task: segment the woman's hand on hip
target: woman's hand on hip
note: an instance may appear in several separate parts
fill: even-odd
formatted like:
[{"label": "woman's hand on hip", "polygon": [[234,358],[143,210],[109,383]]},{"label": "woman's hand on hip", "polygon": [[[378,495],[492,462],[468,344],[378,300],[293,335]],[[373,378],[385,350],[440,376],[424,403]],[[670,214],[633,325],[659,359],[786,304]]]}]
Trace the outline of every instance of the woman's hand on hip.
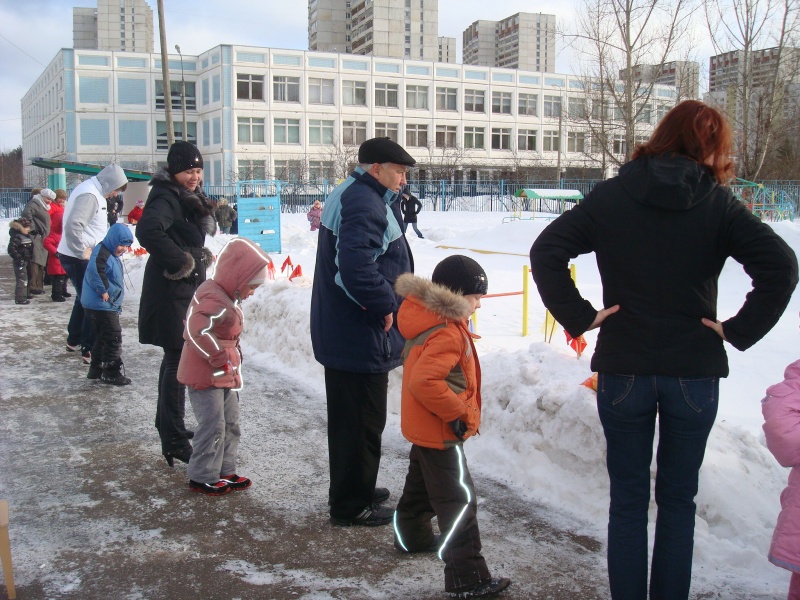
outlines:
[{"label": "woman's hand on hip", "polygon": [[607,317],[619,311],[621,305],[615,305],[608,308],[602,309],[598,311],[595,318],[592,323],[586,331],[592,330],[599,327]]},{"label": "woman's hand on hip", "polygon": [[702,318],[701,321],[705,326],[715,331],[723,340],[728,341],[724,333],[723,327],[721,321],[713,321],[706,318]]}]

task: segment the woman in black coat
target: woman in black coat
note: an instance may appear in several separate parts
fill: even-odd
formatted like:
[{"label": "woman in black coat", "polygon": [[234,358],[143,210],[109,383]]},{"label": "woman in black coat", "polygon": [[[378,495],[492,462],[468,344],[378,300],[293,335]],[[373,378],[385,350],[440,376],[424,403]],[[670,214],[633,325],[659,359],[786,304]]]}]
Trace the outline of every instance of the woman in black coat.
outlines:
[{"label": "woman in black coat", "polygon": [[216,228],[212,206],[202,191],[203,158],[196,147],[188,142],[181,141],[172,145],[168,155],[168,166],[155,175],[150,183],[152,187],[141,218],[136,227],[136,237],[149,256],[144,275],[139,312],[139,342],[162,347],[164,354],[159,375],[158,400],[155,423],[161,440],[162,452],[171,467],[175,458],[187,463],[193,451],[189,440],[194,434],[185,428],[185,387],[178,382],[177,373],[183,342],[183,325],[190,302],[196,289],[206,279],[206,269],[214,259],[204,244],[206,234],[214,235]]},{"label": "woman in black coat", "polygon": [[403,192],[400,208],[403,214],[403,231],[405,234],[408,224],[411,224],[419,238],[424,238],[417,226],[417,216],[422,208],[421,202],[413,195],[406,191]]}]

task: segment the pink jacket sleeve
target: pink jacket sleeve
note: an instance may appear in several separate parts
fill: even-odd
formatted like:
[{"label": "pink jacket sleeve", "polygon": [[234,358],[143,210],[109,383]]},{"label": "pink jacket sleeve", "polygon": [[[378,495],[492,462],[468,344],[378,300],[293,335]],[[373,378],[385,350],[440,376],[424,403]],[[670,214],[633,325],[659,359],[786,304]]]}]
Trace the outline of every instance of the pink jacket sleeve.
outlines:
[{"label": "pink jacket sleeve", "polygon": [[791,467],[800,465],[800,360],[787,366],[784,376],[784,381],[774,385],[767,389],[767,395],[762,401],[762,411],[765,421],[763,427],[768,448],[783,467]]}]

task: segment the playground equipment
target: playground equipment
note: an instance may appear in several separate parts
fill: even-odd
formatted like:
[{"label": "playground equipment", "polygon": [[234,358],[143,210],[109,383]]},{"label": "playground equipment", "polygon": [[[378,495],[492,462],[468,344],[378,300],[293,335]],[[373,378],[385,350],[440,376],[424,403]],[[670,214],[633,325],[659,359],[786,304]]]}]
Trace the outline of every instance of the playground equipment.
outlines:
[{"label": "playground equipment", "polygon": [[777,191],[757,183],[737,178],[731,186],[734,195],[747,206],[749,210],[763,221],[771,221],[794,220],[796,202],[785,190]]},{"label": "playground equipment", "polygon": [[[575,206],[584,196],[580,191],[572,189],[527,189],[519,189],[514,195],[512,215],[503,219],[503,223],[515,220],[533,220],[537,218],[535,213],[547,213],[556,215],[561,214]],[[531,217],[523,217],[522,212],[532,212]],[[539,219],[551,220],[556,217],[540,217]]]}]

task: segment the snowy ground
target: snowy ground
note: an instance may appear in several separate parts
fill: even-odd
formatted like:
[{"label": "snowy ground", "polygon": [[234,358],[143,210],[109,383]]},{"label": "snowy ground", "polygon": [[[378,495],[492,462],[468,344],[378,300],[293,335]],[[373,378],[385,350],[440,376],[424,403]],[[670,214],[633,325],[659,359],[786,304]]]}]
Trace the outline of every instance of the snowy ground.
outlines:
[{"label": "snowy ground", "polygon": [[[465,445],[475,479],[500,481],[534,504],[553,507],[553,515],[574,515],[580,534],[605,539],[608,493],[603,437],[595,407],[593,392],[579,385],[591,375],[589,364],[596,334],[587,334],[588,348],[578,360],[559,329],[549,345],[543,341],[544,308],[531,284],[529,336],[522,337],[522,296],[487,298],[477,316],[478,348],[482,363],[484,412],[481,436]],[[782,598],[788,588],[788,573],[769,564],[766,554],[788,471],[780,467],[762,444],[760,401],[767,386],[781,379],[784,366],[796,359],[800,298],[796,295],[779,324],[765,339],[744,354],[728,346],[732,375],[722,382],[718,422],[713,430],[701,475],[696,536],[694,593],[711,598],[720,589],[737,590],[742,597]],[[245,303],[246,323],[243,339],[246,361],[269,365],[314,395],[324,395],[322,368],[313,360],[308,330],[308,318],[316,242],[303,215],[282,215],[282,254],[272,256],[278,269],[287,257],[304,272],[290,283],[283,272]],[[507,213],[421,213],[419,226],[426,239],[419,239],[408,229],[418,275],[429,276],[437,262],[451,253],[464,253],[479,261],[489,276],[489,294],[521,291],[529,246],[547,222],[539,219],[502,222]],[[723,320],[736,312],[749,288],[749,280],[736,262],[727,262],[720,283],[719,319]],[[601,306],[598,270],[592,255],[576,259],[578,286],[597,307]],[[132,288],[126,298],[125,313],[135,314],[145,259],[132,257],[125,261]],[[398,428],[400,370],[390,377],[388,429]],[[794,249],[800,248],[800,226],[780,222],[773,227]],[[216,252],[229,237],[221,235],[208,242]],[[7,244],[6,222],[0,223],[0,243]],[[129,336],[123,343],[136,344]]]}]

